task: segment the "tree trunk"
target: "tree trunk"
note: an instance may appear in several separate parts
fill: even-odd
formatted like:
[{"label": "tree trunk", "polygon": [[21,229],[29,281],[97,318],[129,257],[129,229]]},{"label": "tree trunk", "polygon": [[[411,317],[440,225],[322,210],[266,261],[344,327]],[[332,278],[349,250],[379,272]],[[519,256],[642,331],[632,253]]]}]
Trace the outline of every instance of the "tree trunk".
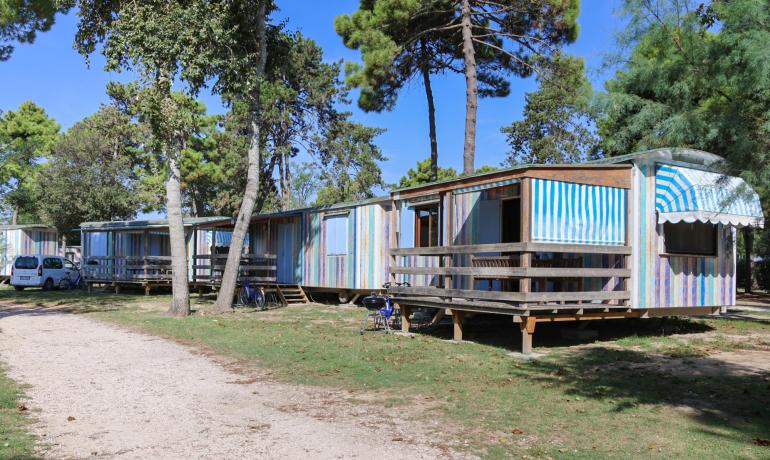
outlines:
[{"label": "tree trunk", "polygon": [[168,313],[175,316],[186,316],[190,314],[189,291],[188,277],[187,250],[182,211],[181,172],[179,153],[176,149],[167,155],[169,166],[169,174],[166,184],[166,204],[168,219],[171,255],[172,281],[172,302]]},{"label": "tree trunk", "polygon": [[290,188],[289,167],[289,154],[284,152],[280,154],[280,159],[278,164],[280,180],[280,190],[281,210],[286,211],[290,208],[291,192]]},{"label": "tree trunk", "polygon": [[[263,186],[258,194],[258,198],[256,202],[254,212],[259,213],[263,211],[264,203],[267,197],[268,190]],[[268,167],[264,170],[260,166],[261,173],[263,178],[271,178],[273,174],[277,160],[277,155],[273,154],[271,157],[270,162]],[[263,156],[264,155],[260,155],[260,164],[264,165]]]},{"label": "tree trunk", "polygon": [[463,43],[463,54],[465,67],[466,89],[466,112],[465,135],[463,161],[463,174],[468,175],[474,172],[476,130],[477,104],[478,95],[477,82],[477,71],[471,25],[471,13],[470,0],[461,0],[461,20]]},{"label": "tree trunk", "polygon": [[16,225],[18,222],[18,207],[14,206],[12,213],[12,217],[11,222],[12,225]]},{"label": "tree trunk", "polygon": [[430,78],[429,68],[424,61],[421,68],[428,106],[429,128],[429,132],[431,153],[430,176],[430,181],[436,181],[438,178],[438,166],[437,162],[438,158],[436,125],[435,116],[435,107]]},{"label": "tree trunk", "polygon": [[743,228],[745,255],[745,273],[746,271],[745,290],[746,293],[751,293],[753,289],[754,271],[754,262],[752,256],[754,239],[753,228],[747,226]]},{"label": "tree trunk", "polygon": [[234,228],[225,268],[215,307],[216,311],[228,311],[232,309],[239,270],[243,245],[250,222],[259,189],[260,157],[260,117],[261,113],[260,96],[261,81],[264,75],[267,53],[265,16],[266,8],[265,1],[260,1],[256,31],[259,42],[259,61],[256,71],[255,87],[251,95],[250,118],[251,137],[248,152],[248,163],[247,180],[244,195]]}]

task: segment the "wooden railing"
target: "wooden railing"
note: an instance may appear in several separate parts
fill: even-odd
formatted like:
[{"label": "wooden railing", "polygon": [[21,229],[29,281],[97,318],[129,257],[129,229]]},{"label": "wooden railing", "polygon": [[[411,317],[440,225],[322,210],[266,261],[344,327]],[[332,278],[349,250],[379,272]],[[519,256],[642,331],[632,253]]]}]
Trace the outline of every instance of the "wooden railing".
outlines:
[{"label": "wooden railing", "polygon": [[92,256],[86,258],[81,265],[81,270],[84,280],[88,281],[111,282],[153,282],[162,283],[171,281],[171,257],[165,256],[128,257],[120,256]]},{"label": "wooden railing", "polygon": [[[275,283],[277,279],[277,256],[274,254],[243,254],[241,257],[241,263],[239,269],[239,282],[247,278],[249,282],[266,283]],[[216,254],[214,255],[198,255],[194,256],[192,282],[197,282],[216,285],[220,283],[224,270],[228,254]]]},{"label": "wooden railing", "polygon": [[[630,263],[631,248],[627,246],[582,245],[525,242],[391,249],[391,281],[403,281],[398,275],[431,275],[433,280],[430,286],[392,286],[390,293],[397,295],[399,302],[407,304],[497,312],[510,312],[528,309],[576,308],[598,305],[607,308],[626,308],[630,299],[628,281],[631,276]],[[588,278],[608,279],[609,286],[621,285],[621,289],[585,291],[583,280]],[[616,266],[603,267],[585,266],[587,258],[591,255],[616,255]],[[419,260],[433,257],[435,266],[408,266],[397,264],[400,255]],[[470,289],[456,289],[454,280],[458,277],[467,277]],[[488,282],[489,290],[477,289],[475,283],[480,280]],[[535,253],[551,253],[554,257],[547,259],[534,259]],[[548,288],[550,280],[554,288]]]}]

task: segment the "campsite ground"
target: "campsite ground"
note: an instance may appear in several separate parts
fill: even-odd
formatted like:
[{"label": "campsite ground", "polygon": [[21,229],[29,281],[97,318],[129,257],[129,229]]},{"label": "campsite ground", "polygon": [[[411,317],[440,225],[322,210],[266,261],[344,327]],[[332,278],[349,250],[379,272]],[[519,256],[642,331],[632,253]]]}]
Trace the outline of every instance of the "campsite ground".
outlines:
[{"label": "campsite ground", "polygon": [[[98,453],[100,443],[121,442],[109,434],[98,435],[88,428],[105,414],[129,424],[137,408],[121,403],[120,394],[103,398],[110,373],[126,374],[120,363],[131,362],[128,378],[142,379],[138,398],[188,410],[177,398],[192,398],[206,410],[205,427],[229,443],[255,449],[269,441],[272,452],[280,453],[283,429],[307,423],[318,433],[334,432],[344,455],[347,437],[366,439],[372,433],[388,433],[360,456],[385,456],[388,448],[429,457],[449,453],[490,457],[578,458],[651,456],[689,458],[767,458],[770,428],[770,308],[752,304],[752,309],[734,309],[726,318],[617,321],[591,323],[600,337],[590,343],[570,343],[560,338],[563,325],[538,326],[534,346],[544,356],[531,361],[508,356],[517,331],[511,322],[477,316],[468,322],[465,333],[470,343],[451,342],[451,324],[411,335],[358,334],[360,309],[316,304],[259,312],[240,312],[217,316],[196,315],[183,319],[168,318],[162,312],[169,297],[0,290],[1,329],[17,339],[0,338],[2,360],[9,365],[8,375],[27,385],[29,432],[36,435],[40,454],[57,456],[48,434],[57,434],[60,444],[87,442]],[[6,434],[10,426],[17,426],[14,396],[0,401],[0,457],[30,455],[31,441],[20,433]],[[180,358],[164,363],[163,368],[179,364],[177,380],[208,371],[213,376],[204,393],[190,380],[181,389],[154,363],[139,354],[149,347]],[[253,406],[254,410],[212,409],[229,394],[235,406]],[[114,347],[131,351],[115,357],[89,353]],[[10,380],[0,380],[0,395],[18,388]],[[183,432],[178,438],[187,440],[187,427],[172,424],[162,430]],[[270,428],[248,419],[249,414],[272,419]],[[89,385],[97,381],[98,392],[78,390],[78,384]],[[59,370],[53,383],[41,363]],[[58,387],[71,388],[52,397],[43,390]],[[195,308],[205,310],[212,299],[196,300]],[[141,432],[154,426],[150,423],[134,427]],[[147,420],[169,414],[143,414]],[[130,381],[112,391],[132,388]],[[210,438],[203,430],[198,441]],[[223,437],[219,425],[229,427]]]}]

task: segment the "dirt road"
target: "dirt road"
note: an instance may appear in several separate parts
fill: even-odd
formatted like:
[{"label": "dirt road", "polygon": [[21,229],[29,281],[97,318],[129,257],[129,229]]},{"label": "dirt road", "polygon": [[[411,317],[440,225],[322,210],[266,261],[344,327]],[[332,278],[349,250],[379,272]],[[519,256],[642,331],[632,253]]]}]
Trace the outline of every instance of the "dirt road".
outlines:
[{"label": "dirt road", "polygon": [[428,423],[418,422],[373,404],[355,404],[345,392],[274,383],[258,375],[245,375],[176,343],[122,329],[81,316],[39,309],[3,308],[0,313],[0,358],[8,366],[11,379],[29,385],[27,405],[36,421],[31,429],[41,438],[41,455],[51,458],[350,458],[434,458],[460,455],[431,444],[436,438]]}]

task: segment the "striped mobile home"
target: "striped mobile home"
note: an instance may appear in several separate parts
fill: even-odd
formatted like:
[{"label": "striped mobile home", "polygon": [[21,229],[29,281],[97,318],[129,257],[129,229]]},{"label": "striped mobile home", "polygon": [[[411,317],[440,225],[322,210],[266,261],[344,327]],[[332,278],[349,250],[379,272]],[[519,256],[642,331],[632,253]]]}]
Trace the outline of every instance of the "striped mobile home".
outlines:
[{"label": "striped mobile home", "polygon": [[723,176],[716,171],[722,159],[714,154],[686,149],[662,149],[578,165],[529,165],[394,191],[392,227],[399,230],[391,234],[390,269],[393,282],[408,281],[410,285],[390,288],[402,307],[402,326],[408,328],[411,307],[452,308],[456,337],[461,340],[463,315],[469,311],[509,315],[521,326],[523,351],[529,352],[536,322],[716,313],[735,302],[735,228],[748,225],[761,226],[764,222],[758,197],[740,178]]},{"label": "striped mobile home", "polygon": [[0,281],[10,277],[13,261],[16,256],[26,254],[36,254],[55,255],[59,253],[59,247],[58,232],[53,228],[42,225],[32,224],[25,225],[0,225]]},{"label": "striped mobile home", "polygon": [[[170,244],[167,220],[137,220],[130,221],[88,222],[81,224],[82,268],[84,278],[89,287],[95,284],[114,286],[117,291],[121,285],[138,285],[144,287],[146,294],[154,287],[169,286],[171,281],[170,254]],[[192,281],[197,270],[199,279],[211,274],[207,263],[206,276],[203,269],[196,270],[194,264],[195,258],[189,256],[196,254],[213,261],[211,254],[215,253],[222,246],[230,244],[223,237],[226,232],[220,232],[220,236],[212,241],[211,237],[219,226],[231,226],[232,220],[227,217],[184,218],[187,242],[189,265],[189,276]]]},{"label": "striped mobile home", "polygon": [[347,302],[359,295],[380,289],[388,279],[388,253],[390,237],[390,197],[382,197],[355,202],[301,209],[266,215],[256,215],[252,220],[251,235],[259,251],[277,254],[277,280],[279,284],[301,285],[306,290],[337,292],[341,301]]}]

